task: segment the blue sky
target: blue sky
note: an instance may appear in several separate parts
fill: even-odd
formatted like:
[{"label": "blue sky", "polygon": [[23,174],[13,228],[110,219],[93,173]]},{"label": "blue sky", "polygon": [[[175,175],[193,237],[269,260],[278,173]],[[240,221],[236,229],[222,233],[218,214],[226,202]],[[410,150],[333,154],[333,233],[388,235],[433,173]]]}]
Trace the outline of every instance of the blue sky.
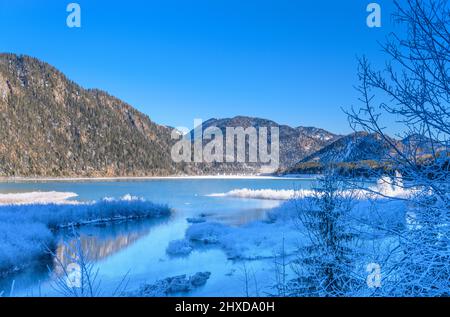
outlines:
[{"label": "blue sky", "polygon": [[[167,125],[192,127],[194,118],[228,117],[242,115],[263,117],[294,126],[315,126],[339,133],[350,132],[346,118],[341,109],[357,103],[356,57],[364,54],[379,65],[385,60],[378,44],[394,27],[391,22],[392,0],[377,1],[382,7],[382,28],[370,28],[366,27],[366,5],[374,1],[356,0],[329,0],[319,1],[287,0],[176,0],[119,1],[83,0],[74,1],[54,0],[0,0],[0,51],[31,55],[52,64],[85,88],[100,88],[122,99],[148,115],[156,122]],[[75,1],[81,6],[82,27],[78,29],[66,27],[66,5]]]}]

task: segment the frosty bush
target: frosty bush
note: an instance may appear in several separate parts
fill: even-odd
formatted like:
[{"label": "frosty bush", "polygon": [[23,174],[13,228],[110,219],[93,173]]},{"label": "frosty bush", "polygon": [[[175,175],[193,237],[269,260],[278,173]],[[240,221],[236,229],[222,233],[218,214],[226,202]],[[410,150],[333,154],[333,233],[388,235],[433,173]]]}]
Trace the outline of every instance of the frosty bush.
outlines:
[{"label": "frosty bush", "polygon": [[189,255],[192,251],[193,249],[188,240],[183,239],[181,240],[175,240],[170,242],[166,250],[166,253],[173,256],[185,256]]},{"label": "frosty bush", "polygon": [[44,224],[40,223],[27,222],[21,223],[14,222],[10,223],[0,221],[0,277],[2,272],[10,271],[19,269],[22,264],[29,261],[31,259],[42,255],[43,245],[51,245],[53,236],[49,229]]},{"label": "frosty bush", "polygon": [[148,217],[161,217],[170,215],[170,208],[164,205],[159,205],[136,197],[126,196],[121,199],[114,199],[108,198],[97,202],[61,204],[41,204],[7,205],[0,205],[0,273],[21,268],[27,265],[38,256],[44,254],[45,248],[53,244],[53,236],[50,230],[56,230],[60,228],[99,222],[105,222],[124,219],[132,219]]},{"label": "frosty bush", "polygon": [[[385,267],[381,294],[399,296],[448,296],[450,281],[450,197],[449,193],[450,173],[449,145],[450,137],[450,3],[445,0],[407,0],[400,2],[395,2],[397,7],[396,20],[408,30],[405,38],[393,35],[383,47],[390,59],[383,71],[374,70],[366,58],[361,59],[359,65],[360,90],[362,106],[349,112],[349,119],[355,129],[361,129],[378,134],[391,146],[390,163],[409,181],[401,186],[416,188],[415,194],[408,198],[409,206],[407,221],[409,225],[396,232],[400,242],[399,246],[391,257],[396,259],[389,267]],[[403,138],[404,142],[398,143],[392,141],[385,132],[384,122],[396,122],[398,129],[404,131]],[[396,184],[400,173],[391,181]]]},{"label": "frosty bush", "polygon": [[354,292],[356,286],[361,284],[355,277],[355,251],[354,242],[357,236],[350,228],[350,215],[353,205],[353,198],[349,192],[344,190],[344,184],[330,171],[321,179],[315,187],[313,196],[297,200],[296,206],[301,232],[306,235],[310,243],[300,249],[300,256],[294,263],[293,268],[297,278],[289,282],[288,289],[288,294],[298,296],[343,296]]}]

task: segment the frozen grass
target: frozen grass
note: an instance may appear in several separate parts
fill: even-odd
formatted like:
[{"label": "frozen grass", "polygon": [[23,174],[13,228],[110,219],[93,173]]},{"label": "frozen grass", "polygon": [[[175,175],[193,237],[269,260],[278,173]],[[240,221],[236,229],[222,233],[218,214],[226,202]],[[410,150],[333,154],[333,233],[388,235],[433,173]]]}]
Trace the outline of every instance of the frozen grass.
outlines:
[{"label": "frozen grass", "polygon": [[53,235],[51,231],[61,228],[101,222],[152,217],[156,218],[170,215],[170,208],[164,205],[160,205],[135,197],[127,195],[120,199],[106,198],[100,201],[83,203],[67,201],[63,204],[55,203],[36,203],[4,205],[0,205],[0,272],[5,273],[24,267],[37,257],[44,254],[45,248],[53,244]]},{"label": "frozen grass", "polygon": [[[245,188],[240,189],[235,189],[225,193],[215,193],[207,195],[210,197],[228,197],[252,199],[273,200],[284,200],[299,199],[313,196],[315,194],[314,190],[308,189],[290,190],[260,189],[256,190]],[[381,195],[388,197],[406,197],[414,192],[409,189],[404,189],[402,185],[396,186],[391,185],[389,181],[385,179],[380,179],[375,187],[370,187],[366,190],[361,189],[349,191],[345,191],[342,193],[345,197],[346,194],[354,196],[361,199],[378,199],[383,197]],[[375,192],[382,194],[376,196]]]},{"label": "frozen grass", "polygon": [[43,223],[27,222],[22,223],[18,222],[6,222],[0,221],[0,277],[5,274],[16,271],[30,263],[34,259],[43,255],[44,245],[51,245],[53,241],[53,235],[49,229]]},{"label": "frozen grass", "polygon": [[129,196],[125,196],[119,199],[106,198],[100,201],[84,203],[60,204],[51,203],[49,204],[32,204],[6,205],[0,206],[0,223],[41,223],[52,229],[79,225],[97,222],[148,217],[160,217],[170,215],[170,209],[164,205],[160,205],[138,198]]}]

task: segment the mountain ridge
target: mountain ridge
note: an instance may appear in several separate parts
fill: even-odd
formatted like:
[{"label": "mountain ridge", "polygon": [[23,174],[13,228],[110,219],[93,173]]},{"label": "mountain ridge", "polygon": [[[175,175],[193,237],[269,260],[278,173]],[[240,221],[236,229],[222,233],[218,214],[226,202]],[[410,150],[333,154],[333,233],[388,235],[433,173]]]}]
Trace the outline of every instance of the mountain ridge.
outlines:
[{"label": "mountain ridge", "polygon": [[[226,174],[257,174],[262,172],[262,164],[212,163],[174,163],[170,156],[171,148],[176,141],[171,139],[172,128],[154,123],[149,116],[137,110],[131,105],[104,91],[96,88],[85,89],[65,76],[62,72],[51,65],[30,56],[2,53],[0,57],[0,130],[0,177],[16,176],[57,177],[106,177]],[[280,170],[288,170],[300,162],[314,161],[314,155],[322,155],[336,142],[349,137],[335,134],[320,128],[299,126],[292,127],[267,119],[240,115],[230,118],[211,118],[203,123],[203,129],[214,126],[224,129],[228,127],[278,127],[280,132]]]},{"label": "mountain ridge", "polygon": [[[341,137],[326,130],[314,127],[304,127],[300,126],[294,128],[284,124],[279,124],[273,120],[254,117],[242,116],[234,116],[236,117],[218,119],[212,118],[202,123],[202,127],[203,131],[211,127],[216,127],[220,129],[225,136],[227,126],[233,128],[240,127],[244,128],[253,127],[257,129],[261,127],[271,128],[272,127],[279,127],[280,156],[280,167],[287,167],[297,162],[306,156],[314,152],[331,143]],[[270,145],[270,129],[268,129],[269,141]],[[190,133],[192,138],[195,128]]]},{"label": "mountain ridge", "polygon": [[0,54],[0,131],[2,142],[0,149],[0,176],[140,176],[169,175],[178,173],[176,166],[172,164],[167,149],[171,145],[170,130],[151,121],[148,116],[138,111],[130,105],[98,89],[85,89],[69,79],[61,72],[49,64],[28,56],[11,54]]}]

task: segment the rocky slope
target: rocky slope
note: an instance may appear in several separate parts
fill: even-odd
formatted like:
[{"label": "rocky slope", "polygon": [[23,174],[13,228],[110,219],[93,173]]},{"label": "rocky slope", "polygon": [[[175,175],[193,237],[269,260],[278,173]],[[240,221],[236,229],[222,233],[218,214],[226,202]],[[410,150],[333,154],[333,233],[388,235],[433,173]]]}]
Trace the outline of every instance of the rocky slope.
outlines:
[{"label": "rocky slope", "polygon": [[148,117],[122,101],[99,90],[86,90],[68,79],[60,72],[53,67],[34,58],[0,53],[0,176],[128,176],[165,175],[177,173],[177,168],[170,162],[170,129],[153,123]]}]

